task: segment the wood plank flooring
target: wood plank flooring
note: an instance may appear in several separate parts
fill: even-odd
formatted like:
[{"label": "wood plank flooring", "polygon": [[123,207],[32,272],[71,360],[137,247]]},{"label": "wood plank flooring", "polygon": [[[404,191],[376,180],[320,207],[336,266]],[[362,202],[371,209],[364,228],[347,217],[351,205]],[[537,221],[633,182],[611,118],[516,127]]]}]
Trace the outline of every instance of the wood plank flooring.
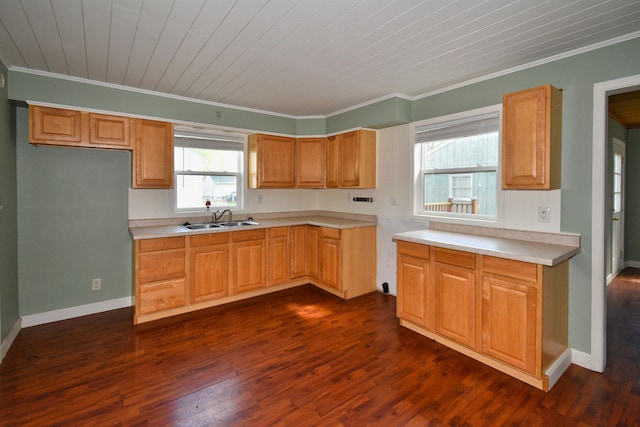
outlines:
[{"label": "wood plank flooring", "polygon": [[608,367],[603,375],[573,365],[547,394],[397,325],[394,297],[373,293],[346,302],[309,285],[224,306],[136,326],[132,325],[132,310],[125,309],[23,329],[0,367],[0,425],[5,426],[273,426],[490,426],[494,425],[589,426],[631,426],[640,424],[640,272],[622,274],[609,289],[609,344]]}]

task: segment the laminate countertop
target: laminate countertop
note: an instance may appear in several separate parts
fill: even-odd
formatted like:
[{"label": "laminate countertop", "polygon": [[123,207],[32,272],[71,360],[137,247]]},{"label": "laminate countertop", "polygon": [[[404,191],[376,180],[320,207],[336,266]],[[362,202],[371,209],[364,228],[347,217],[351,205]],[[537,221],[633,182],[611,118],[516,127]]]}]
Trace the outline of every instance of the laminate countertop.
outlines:
[{"label": "laminate countertop", "polygon": [[[217,228],[198,230],[190,230],[179,224],[130,226],[129,231],[134,240],[183,236],[201,234],[242,231],[287,226],[308,225],[340,229],[344,229],[373,226],[377,226],[377,220],[375,218],[366,218],[362,219],[358,218],[322,215],[302,215],[298,216],[286,216],[278,218],[254,219],[259,225],[244,226],[229,228]],[[194,223],[199,222],[189,219],[189,222]]]},{"label": "laminate countertop", "polygon": [[546,241],[530,241],[511,238],[428,229],[393,234],[393,241],[403,241],[456,250],[539,264],[549,266],[554,266],[570,258],[580,252],[579,237],[575,239],[560,239],[563,244],[553,243]]}]

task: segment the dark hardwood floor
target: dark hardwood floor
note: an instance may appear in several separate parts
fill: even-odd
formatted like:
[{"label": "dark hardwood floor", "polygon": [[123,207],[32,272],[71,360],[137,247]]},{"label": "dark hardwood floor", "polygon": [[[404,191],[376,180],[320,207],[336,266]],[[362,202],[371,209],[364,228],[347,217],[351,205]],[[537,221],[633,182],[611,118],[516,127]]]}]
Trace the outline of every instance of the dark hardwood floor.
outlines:
[{"label": "dark hardwood floor", "polygon": [[389,426],[458,425],[627,426],[640,425],[640,270],[628,270],[609,287],[609,344],[608,367],[603,375],[572,365],[548,395],[534,388],[399,326],[395,314],[395,297],[374,293],[345,302],[310,285],[173,318],[133,327],[130,308],[23,329],[0,366],[0,426],[91,426],[95,425],[152,426],[237,426]]}]

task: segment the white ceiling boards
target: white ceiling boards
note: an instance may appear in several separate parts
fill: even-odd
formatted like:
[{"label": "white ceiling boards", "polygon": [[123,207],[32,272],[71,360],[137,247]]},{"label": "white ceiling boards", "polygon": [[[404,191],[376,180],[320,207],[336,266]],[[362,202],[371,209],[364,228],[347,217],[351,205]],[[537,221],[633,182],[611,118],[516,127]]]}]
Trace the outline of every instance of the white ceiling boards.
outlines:
[{"label": "white ceiling boards", "polygon": [[640,0],[543,0],[334,0],[49,0],[0,0],[0,59],[9,67],[31,69],[236,106],[298,116],[325,115],[392,94],[417,96],[620,37],[636,35],[640,26]]}]

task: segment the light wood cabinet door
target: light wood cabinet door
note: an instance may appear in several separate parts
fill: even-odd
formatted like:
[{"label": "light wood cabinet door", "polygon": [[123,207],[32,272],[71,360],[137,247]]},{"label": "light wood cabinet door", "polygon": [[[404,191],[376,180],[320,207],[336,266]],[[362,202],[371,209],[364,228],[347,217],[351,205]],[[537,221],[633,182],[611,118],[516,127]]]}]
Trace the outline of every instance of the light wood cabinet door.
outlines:
[{"label": "light wood cabinet door", "polygon": [[229,258],[230,248],[229,242],[230,233],[217,233],[213,234],[203,234],[190,237],[190,270],[189,272],[191,297],[189,302],[194,303],[219,298],[228,295],[229,272],[230,270]]},{"label": "light wood cabinet door", "polygon": [[340,155],[339,148],[341,137],[338,135],[334,135],[326,138],[326,179],[325,184],[327,188],[335,188],[339,187],[339,157]]},{"label": "light wood cabinet door", "polygon": [[174,151],[173,146],[173,123],[135,119],[135,143],[133,153],[133,173],[132,188],[173,188]]},{"label": "light wood cabinet door", "polygon": [[82,130],[82,113],[79,111],[29,105],[30,137],[30,141],[33,143],[68,145],[80,145],[83,139]]},{"label": "light wood cabinet door", "polygon": [[320,244],[319,248],[320,272],[321,276],[320,279],[322,283],[335,289],[341,291],[343,290],[343,284],[341,279],[342,269],[342,253],[340,237],[340,230],[322,227],[320,231]]},{"label": "light wood cabinet door", "polygon": [[267,246],[265,230],[254,230],[252,231],[241,231],[233,233],[233,280],[232,285],[233,293],[237,293],[265,287],[267,286]]},{"label": "light wood cabinet door", "polygon": [[339,153],[339,187],[344,188],[375,188],[376,184],[376,135],[375,131],[365,130],[359,130],[346,133],[341,135]]},{"label": "light wood cabinet door", "polygon": [[429,318],[431,309],[428,302],[430,274],[430,264],[429,260],[399,253],[397,257],[397,316],[402,319],[410,321],[426,328],[431,329]]},{"label": "light wood cabinet door", "polygon": [[560,188],[561,168],[561,134],[562,112],[562,92],[550,85],[546,85],[504,95],[503,99],[502,180],[504,189],[536,189],[540,190]]},{"label": "light wood cabinet door", "polygon": [[290,270],[290,248],[289,227],[277,227],[269,229],[269,251],[268,255],[269,261],[269,284],[272,285],[286,283],[289,281],[291,275]]},{"label": "light wood cabinet door", "polygon": [[133,128],[131,124],[132,119],[125,117],[115,116],[103,114],[89,113],[89,143],[93,146],[102,148],[107,147],[125,149],[129,150],[133,147],[131,134]]},{"label": "light wood cabinet door", "polygon": [[308,226],[308,275],[312,278],[319,278],[319,255],[320,233],[320,227],[314,226]]},{"label": "light wood cabinet door", "polygon": [[537,357],[540,352],[537,336],[537,290],[535,286],[517,280],[498,276],[484,275],[482,281],[482,352],[488,355],[529,373],[536,374],[536,365]]},{"label": "light wood cabinet door", "polygon": [[303,225],[301,226],[295,226],[291,227],[291,278],[297,278],[304,277],[309,275],[309,231],[308,226]]},{"label": "light wood cabinet door", "polygon": [[295,185],[299,188],[322,188],[325,186],[326,138],[298,138],[296,141],[296,151],[295,155],[296,163],[296,180]]},{"label": "light wood cabinet door", "polygon": [[436,332],[471,348],[475,348],[475,325],[476,321],[475,312],[475,271],[435,262],[435,328]]},{"label": "light wood cabinet door", "polygon": [[249,135],[248,142],[248,188],[293,188],[295,185],[295,138],[259,134]]}]

